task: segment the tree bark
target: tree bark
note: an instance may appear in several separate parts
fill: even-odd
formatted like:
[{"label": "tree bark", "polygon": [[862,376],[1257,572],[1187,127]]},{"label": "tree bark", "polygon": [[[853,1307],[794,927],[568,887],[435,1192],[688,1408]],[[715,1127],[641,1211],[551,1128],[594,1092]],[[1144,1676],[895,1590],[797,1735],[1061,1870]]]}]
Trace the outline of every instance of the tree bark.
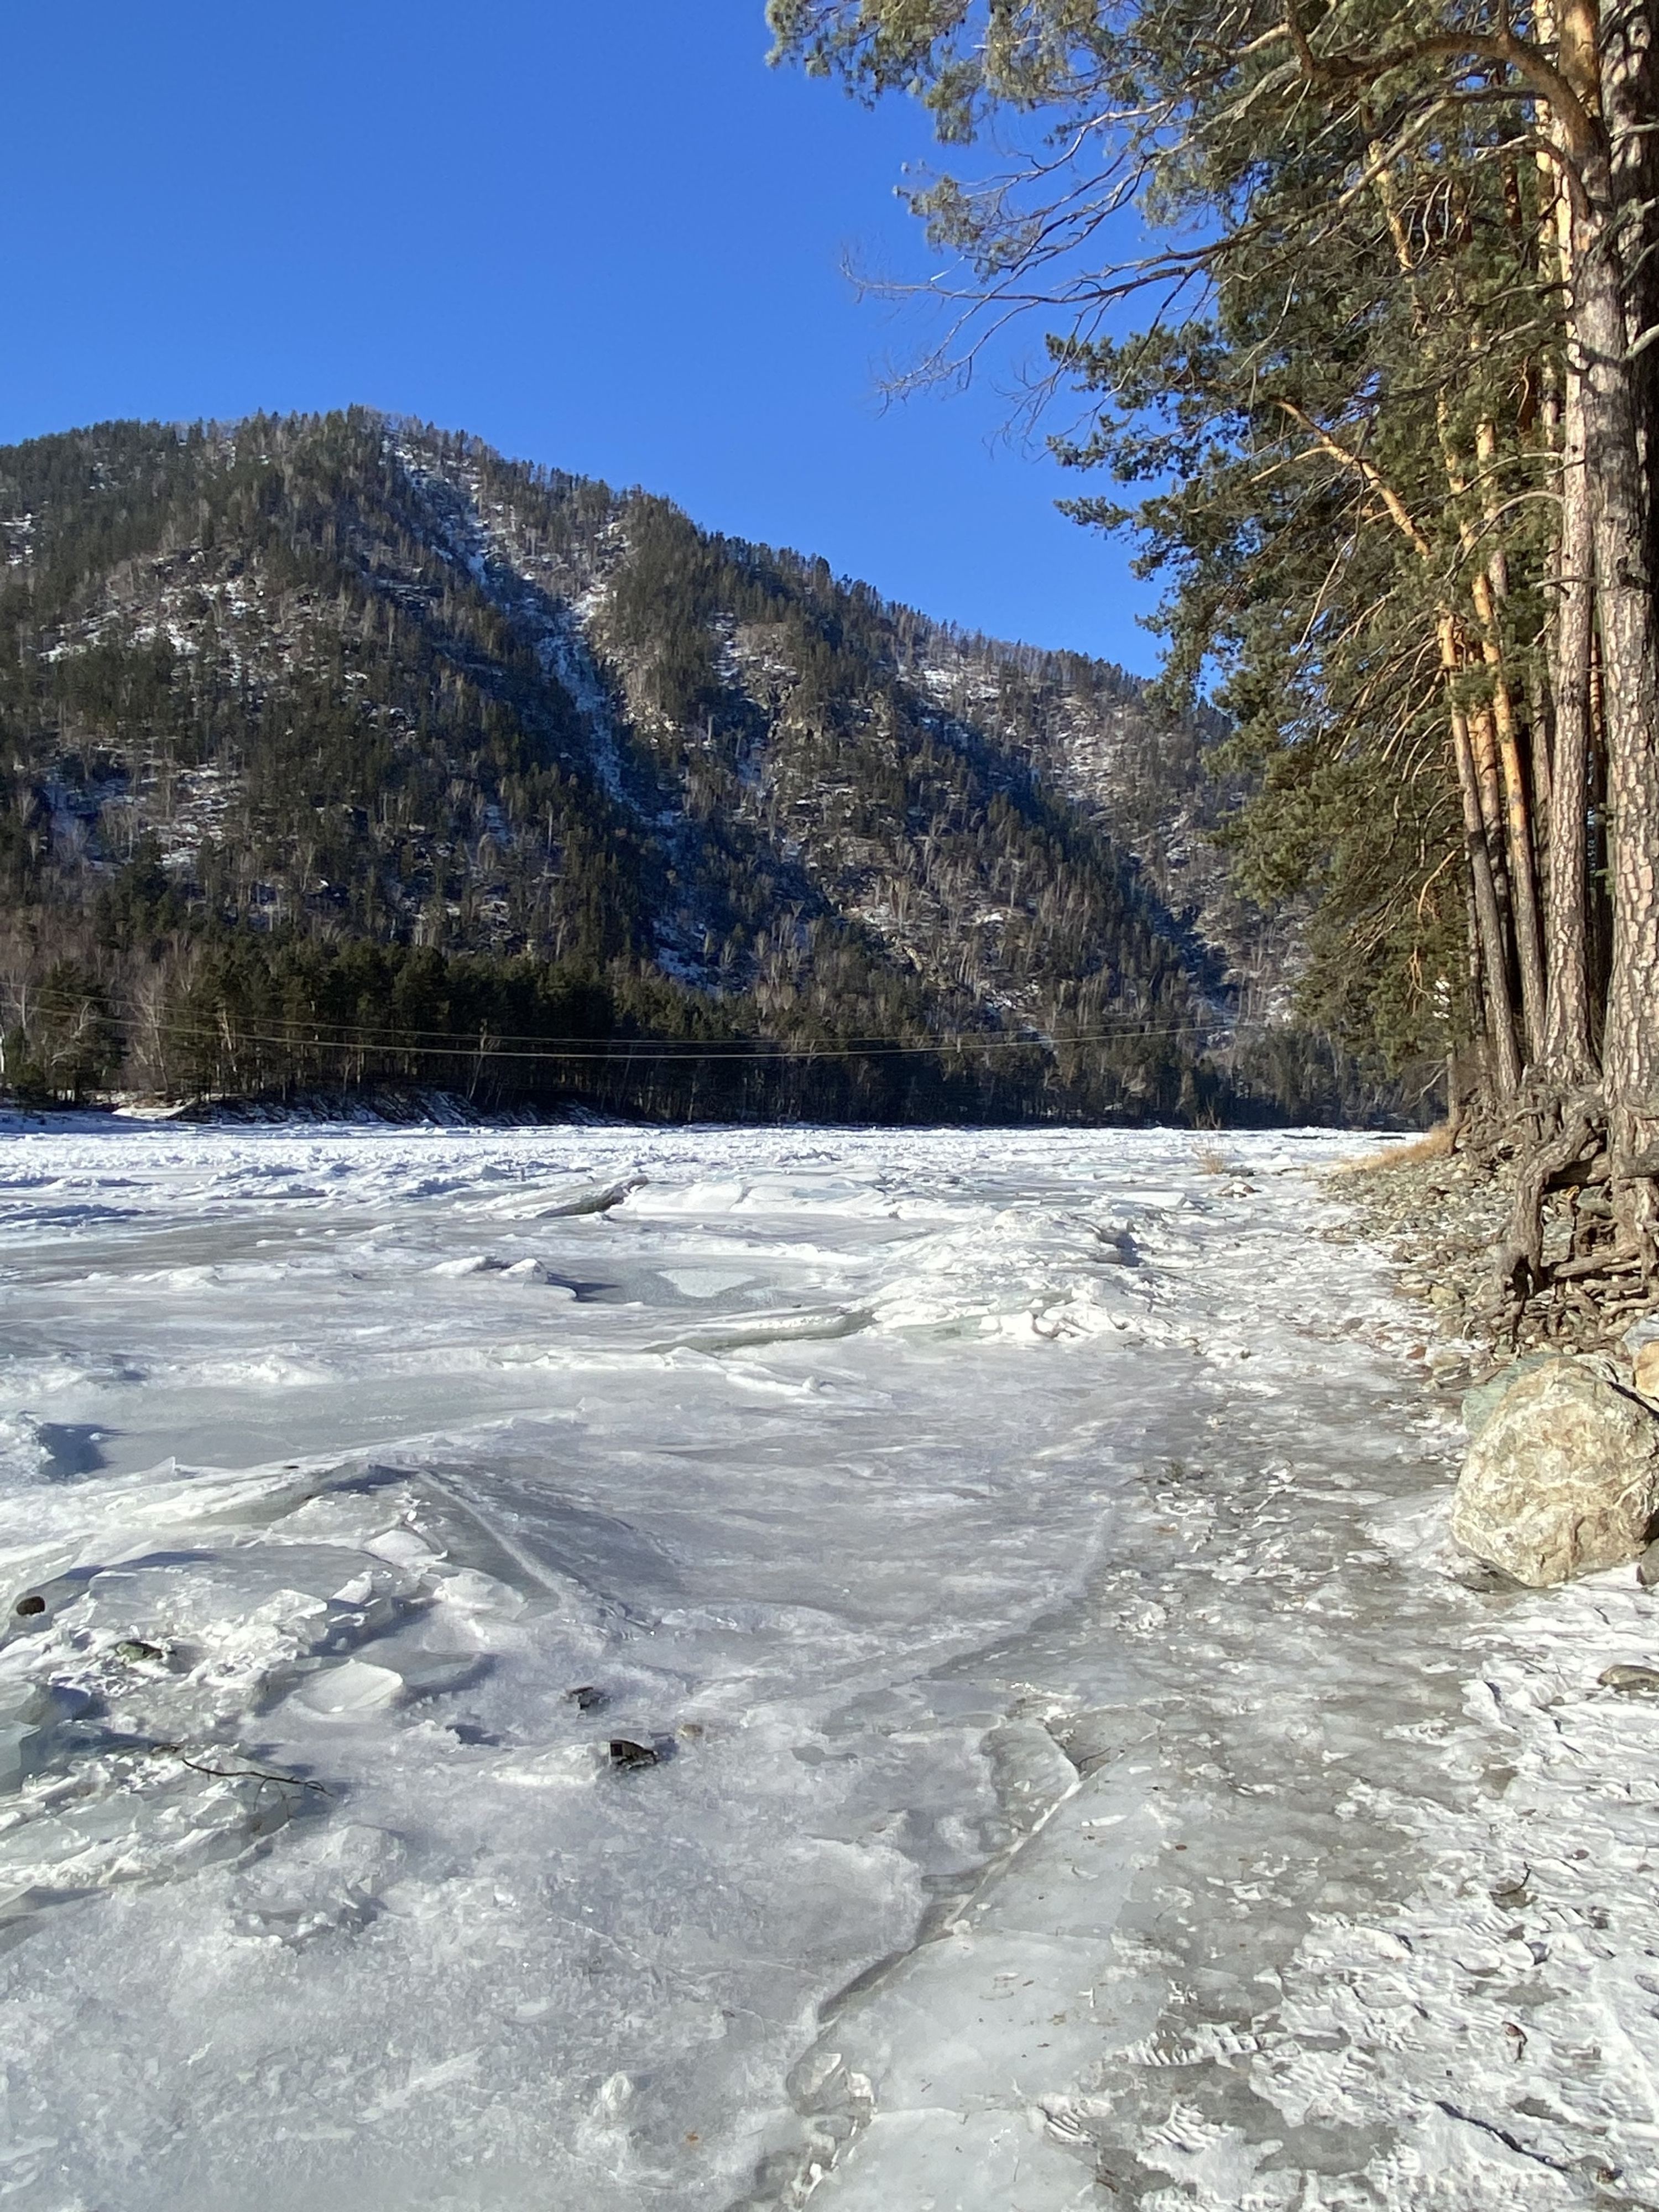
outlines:
[{"label": "tree bark", "polygon": [[[1495,972],[1507,990],[1511,981],[1520,981],[1530,1051],[1535,1054],[1542,1024],[1541,990],[1532,993],[1541,979],[1529,975],[1523,943],[1528,921],[1535,922],[1535,913],[1522,919],[1523,888],[1530,884],[1529,851],[1525,854],[1526,875],[1518,877],[1514,870],[1514,819],[1507,761],[1500,738],[1495,701],[1479,701],[1466,710],[1490,871],[1503,922],[1503,957]],[[1446,482],[1457,514],[1460,540],[1466,556],[1476,558],[1475,589],[1480,596],[1485,586],[1474,532],[1462,505],[1470,487],[1450,433],[1449,404],[1443,392],[1436,414]],[[1469,656],[1464,623],[1454,615],[1441,633],[1443,664],[1452,676],[1467,666]],[[1477,611],[1485,632],[1481,658],[1490,665],[1496,655],[1490,592],[1477,598]],[[1536,927],[1531,931],[1533,951],[1536,951]]]},{"label": "tree bark", "polygon": [[[1508,1103],[1519,1089],[1522,1068],[1506,977],[1504,921],[1497,895],[1468,723],[1461,708],[1453,704],[1450,714],[1453,754],[1462,804],[1466,848],[1479,938],[1480,965],[1484,985],[1486,1025],[1492,1048],[1492,1078],[1498,1102]],[[1455,652],[1447,635],[1450,623],[1442,622],[1442,650]]]},{"label": "tree bark", "polygon": [[1644,1272],[1659,1270],[1659,1193],[1648,1162],[1659,1145],[1659,635],[1650,559],[1647,443],[1626,319],[1627,289],[1620,242],[1644,234],[1648,217],[1631,206],[1632,175],[1646,169],[1644,128],[1654,118],[1630,107],[1645,88],[1652,0],[1609,0],[1605,19],[1595,0],[1569,0],[1560,16],[1559,70],[1577,104],[1557,106],[1564,148],[1571,155],[1571,249],[1567,317],[1570,356],[1582,380],[1586,465],[1589,481],[1607,762],[1613,945],[1602,1059],[1613,1162],[1612,1195],[1623,1242],[1638,1255]]},{"label": "tree bark", "polygon": [[[1502,774],[1506,857],[1517,966],[1529,1060],[1537,1060],[1543,1055],[1547,993],[1543,937],[1540,919],[1532,813],[1498,611],[1508,590],[1507,566],[1498,528],[1500,516],[1495,472],[1497,442],[1494,426],[1486,421],[1476,434],[1483,514],[1487,525],[1491,550],[1483,565],[1475,566],[1470,586],[1480,628],[1482,656],[1492,687],[1492,719]],[[1448,445],[1447,463],[1455,494],[1467,491],[1467,483]],[[1478,558],[1479,549],[1467,518],[1460,523],[1465,552]]]},{"label": "tree bark", "polygon": [[1659,577],[1659,0],[1609,0],[1603,18],[1603,101],[1609,135],[1612,191],[1617,215],[1619,252],[1625,281],[1626,332],[1632,352],[1632,391],[1647,507],[1646,563],[1650,577]]},{"label": "tree bark", "polygon": [[1529,1058],[1542,1057],[1547,992],[1544,953],[1539,916],[1530,810],[1510,690],[1496,636],[1495,609],[1483,579],[1477,579],[1476,599],[1484,633],[1482,651],[1493,690],[1490,719],[1502,775],[1502,799],[1507,870],[1516,959]]},{"label": "tree bark", "polygon": [[[1616,1183],[1634,1175],[1633,1162],[1659,1141],[1659,637],[1656,636],[1654,589],[1646,561],[1647,517],[1619,264],[1603,174],[1590,178],[1586,205],[1575,220],[1575,331],[1583,384],[1586,464],[1590,483],[1595,580],[1601,629],[1602,708],[1606,725],[1613,937],[1603,1063],[1613,1128]],[[1620,1220],[1637,1237],[1650,1265],[1659,1255],[1654,1236],[1656,1201],[1650,1183],[1620,1208]]]},{"label": "tree bark", "polygon": [[[1553,835],[1554,715],[1553,694],[1547,667],[1534,659],[1528,672],[1528,706],[1534,846],[1541,910],[1547,901]],[[1547,969],[1549,953],[1548,934],[1546,929],[1545,952]]]},{"label": "tree bark", "polygon": [[1555,564],[1555,606],[1552,682],[1554,706],[1554,749],[1552,767],[1552,830],[1546,923],[1548,940],[1545,1060],[1552,1073],[1566,1085],[1589,1081],[1595,1073],[1591,1047],[1587,940],[1589,803],[1594,600],[1591,497],[1585,464],[1582,392],[1579,378],[1570,369],[1563,405],[1560,475],[1561,520]]}]

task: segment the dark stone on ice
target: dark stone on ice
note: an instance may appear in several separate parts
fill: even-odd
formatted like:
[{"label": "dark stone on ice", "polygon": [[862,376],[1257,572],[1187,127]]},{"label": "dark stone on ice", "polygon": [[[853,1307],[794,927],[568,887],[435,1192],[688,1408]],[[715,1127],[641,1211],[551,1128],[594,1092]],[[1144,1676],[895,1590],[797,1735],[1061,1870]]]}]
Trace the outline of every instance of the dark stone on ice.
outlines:
[{"label": "dark stone on ice", "polygon": [[45,1613],[47,1608],[46,1600],[37,1593],[29,1593],[20,1598],[15,1605],[15,1613],[21,1617],[34,1617]]},{"label": "dark stone on ice", "polygon": [[613,1767],[623,1771],[632,1771],[655,1765],[659,1761],[659,1754],[654,1747],[626,1739],[611,1739],[609,1745],[610,1757]]},{"label": "dark stone on ice", "polygon": [[573,1688],[565,1693],[568,1700],[574,1703],[583,1712],[597,1710],[608,1702],[606,1692],[594,1686],[587,1685]]}]

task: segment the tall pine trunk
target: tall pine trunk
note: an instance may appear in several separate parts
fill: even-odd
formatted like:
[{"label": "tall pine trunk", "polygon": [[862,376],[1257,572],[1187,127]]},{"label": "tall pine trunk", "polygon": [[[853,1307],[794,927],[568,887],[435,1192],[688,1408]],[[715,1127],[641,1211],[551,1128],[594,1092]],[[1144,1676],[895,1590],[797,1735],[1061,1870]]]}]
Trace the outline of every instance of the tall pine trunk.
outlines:
[{"label": "tall pine trunk", "polygon": [[1584,388],[1586,464],[1590,483],[1607,744],[1613,940],[1603,1058],[1619,1181],[1628,1183],[1620,1217],[1638,1238],[1650,1263],[1656,1259],[1653,1193],[1636,1187],[1650,1170],[1647,1157],[1659,1141],[1659,693],[1653,585],[1647,572],[1646,506],[1615,242],[1611,224],[1591,211],[1578,223],[1574,288]]},{"label": "tall pine trunk", "polygon": [[[1449,712],[1453,755],[1462,802],[1474,921],[1472,935],[1479,951],[1479,970],[1483,988],[1485,1028],[1490,1048],[1490,1079],[1498,1101],[1507,1102],[1515,1097],[1521,1081],[1521,1060],[1507,980],[1507,933],[1493,872],[1486,827],[1480,800],[1479,775],[1468,719],[1454,698]],[[1452,619],[1443,616],[1439,627],[1443,662],[1455,677],[1457,653]]]},{"label": "tall pine trunk", "polygon": [[[1485,551],[1467,514],[1460,515],[1460,537],[1471,566],[1470,586],[1479,626],[1480,652],[1491,689],[1491,703],[1477,714],[1501,772],[1501,799],[1494,787],[1493,805],[1501,806],[1504,830],[1503,851],[1528,1062],[1542,1057],[1546,1020],[1545,947],[1539,908],[1531,802],[1522,759],[1510,677],[1506,661],[1499,607],[1507,592],[1507,569],[1503,550],[1501,507],[1496,480],[1496,433],[1489,420],[1479,427],[1477,448],[1486,535]],[[1461,502],[1468,495],[1469,484],[1452,447],[1442,408],[1441,441],[1451,489]]]},{"label": "tall pine trunk", "polygon": [[1577,96],[1577,113],[1559,111],[1573,162],[1568,342],[1582,386],[1600,646],[1601,702],[1606,743],[1613,944],[1601,1059],[1613,1158],[1613,1196],[1622,1236],[1650,1271],[1659,1267],[1659,634],[1650,557],[1649,423],[1643,419],[1646,380],[1632,352],[1622,245],[1639,252],[1654,234],[1653,213],[1639,202],[1650,161],[1646,134],[1655,118],[1642,105],[1651,93],[1653,0],[1612,0],[1604,15],[1593,0],[1572,0],[1561,15],[1560,69]]},{"label": "tall pine trunk", "polygon": [[1560,526],[1554,566],[1555,605],[1552,680],[1554,714],[1550,863],[1546,915],[1547,987],[1544,1060],[1552,1077],[1574,1087],[1593,1079],[1587,927],[1592,647],[1595,607],[1591,499],[1585,463],[1582,386],[1571,368],[1563,403],[1560,465]]}]

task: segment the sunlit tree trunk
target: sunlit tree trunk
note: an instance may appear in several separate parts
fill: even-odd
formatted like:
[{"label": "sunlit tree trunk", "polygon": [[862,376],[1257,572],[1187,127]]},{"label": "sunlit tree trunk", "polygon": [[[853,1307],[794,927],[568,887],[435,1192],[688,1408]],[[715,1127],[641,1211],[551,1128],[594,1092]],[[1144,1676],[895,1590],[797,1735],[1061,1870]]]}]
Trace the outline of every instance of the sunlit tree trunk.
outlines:
[{"label": "sunlit tree trunk", "polygon": [[1515,693],[1501,624],[1501,606],[1508,596],[1508,567],[1503,538],[1501,504],[1496,479],[1497,434],[1494,424],[1483,421],[1477,434],[1477,459],[1480,466],[1480,500],[1486,535],[1486,556],[1472,577],[1472,591],[1481,628],[1482,653],[1492,688],[1494,720],[1504,775],[1505,822],[1517,957],[1530,1060],[1542,1058],[1547,1001],[1545,943],[1540,913],[1534,799],[1522,757]]},{"label": "sunlit tree trunk", "polygon": [[1563,403],[1559,485],[1561,519],[1553,574],[1555,605],[1552,675],[1555,740],[1552,766],[1552,830],[1546,923],[1548,940],[1545,1059],[1553,1075],[1570,1085],[1589,1081],[1595,1073],[1591,1048],[1587,937],[1589,800],[1594,608],[1592,516],[1585,462],[1581,384],[1571,369]]},{"label": "sunlit tree trunk", "polygon": [[[1513,1098],[1520,1085],[1522,1068],[1507,981],[1506,930],[1492,864],[1487,825],[1480,799],[1480,777],[1468,719],[1454,699],[1449,714],[1453,754],[1462,802],[1467,856],[1480,954],[1480,966],[1484,988],[1486,1025],[1491,1047],[1492,1085],[1500,1102]],[[1451,617],[1443,617],[1439,626],[1442,658],[1449,682],[1455,677],[1459,652]]]},{"label": "sunlit tree trunk", "polygon": [[[1613,937],[1602,1060],[1613,1139],[1614,1201],[1621,1229],[1650,1267],[1659,1262],[1659,1195],[1650,1177],[1659,1167],[1659,657],[1644,465],[1647,444],[1626,319],[1626,288],[1619,246],[1622,213],[1615,191],[1614,140],[1599,122],[1575,143],[1570,341],[1582,383],[1607,757],[1609,847]],[[1587,115],[1599,118],[1602,89],[1600,24],[1590,0],[1572,0],[1562,16],[1561,64]],[[1632,64],[1619,75],[1622,98],[1642,77]],[[1647,9],[1632,8],[1623,19],[1640,26]]]}]

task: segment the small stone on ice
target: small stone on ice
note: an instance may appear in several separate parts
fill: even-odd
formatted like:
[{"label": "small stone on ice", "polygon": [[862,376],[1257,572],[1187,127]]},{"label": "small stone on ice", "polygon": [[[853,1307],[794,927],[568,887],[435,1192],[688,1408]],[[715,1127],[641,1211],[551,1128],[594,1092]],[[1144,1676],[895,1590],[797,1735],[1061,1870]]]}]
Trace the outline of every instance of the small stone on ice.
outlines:
[{"label": "small stone on ice", "polygon": [[609,1747],[611,1761],[613,1766],[623,1771],[631,1771],[653,1766],[659,1763],[659,1755],[655,1748],[628,1739],[611,1739]]},{"label": "small stone on ice", "polygon": [[29,1593],[21,1597],[16,1602],[14,1609],[16,1615],[21,1617],[34,1617],[44,1613],[46,1610],[46,1600],[37,1593]]},{"label": "small stone on ice", "polygon": [[1659,1669],[1642,1665],[1620,1664],[1609,1667],[1598,1677],[1598,1684],[1626,1694],[1638,1695],[1659,1695]]},{"label": "small stone on ice", "polygon": [[586,1712],[598,1709],[608,1702],[606,1693],[596,1686],[584,1685],[568,1690],[565,1694],[568,1700],[574,1704],[580,1711]]},{"label": "small stone on ice", "polygon": [[165,1655],[160,1648],[138,1639],[124,1639],[114,1646],[114,1656],[130,1662],[155,1662],[162,1660]]}]

